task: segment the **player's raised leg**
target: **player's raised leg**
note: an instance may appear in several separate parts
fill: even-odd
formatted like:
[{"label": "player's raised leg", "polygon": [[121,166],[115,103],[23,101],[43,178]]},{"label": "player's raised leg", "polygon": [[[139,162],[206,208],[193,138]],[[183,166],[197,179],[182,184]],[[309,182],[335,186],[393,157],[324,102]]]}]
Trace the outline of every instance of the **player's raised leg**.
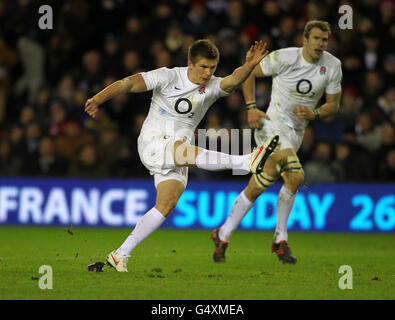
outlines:
[{"label": "player's raised leg", "polygon": [[266,161],[273,152],[278,148],[279,142],[279,135],[273,135],[263,145],[256,147],[252,153],[245,155],[232,155],[220,152],[205,149],[191,145],[183,141],[176,141],[174,147],[174,161],[176,166],[187,166],[191,165],[203,169],[211,171],[216,171],[230,169],[238,169],[253,173],[258,173],[262,172]]},{"label": "player's raised leg", "polygon": [[106,260],[107,264],[114,268],[116,271],[123,272],[127,272],[127,263],[131,252],[152,233],[160,227],[168,215],[172,212],[176,205],[185,188],[184,184],[177,180],[166,180],[159,183],[157,187],[157,197],[155,206],[148,211],[139,221],[134,229],[121,246],[117,249],[108,254]]}]

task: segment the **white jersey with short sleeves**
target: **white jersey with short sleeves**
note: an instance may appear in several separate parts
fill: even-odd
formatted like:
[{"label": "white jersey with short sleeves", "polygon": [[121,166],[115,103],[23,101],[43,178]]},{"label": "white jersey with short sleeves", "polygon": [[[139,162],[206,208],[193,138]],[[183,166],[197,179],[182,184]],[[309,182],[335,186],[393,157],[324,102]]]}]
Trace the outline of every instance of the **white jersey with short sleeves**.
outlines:
[{"label": "white jersey with short sleeves", "polygon": [[188,78],[187,73],[188,67],[182,67],[168,68],[164,67],[147,72],[140,73],[142,74],[148,90],[153,90],[153,93],[149,113],[143,126],[143,131],[148,128],[160,131],[173,136],[178,136],[178,133],[182,131],[181,137],[190,140],[197,126],[204,116],[211,105],[219,98],[229,94],[220,88],[220,83],[223,78],[212,76],[208,84],[204,86],[192,83]]},{"label": "white jersey with short sleeves", "polygon": [[325,51],[318,62],[314,63],[307,62],[303,57],[302,52],[303,48],[286,48],[274,51],[264,58],[260,63],[261,69],[265,76],[272,76],[273,80],[272,85],[272,91],[270,104],[267,113],[270,119],[287,125],[297,130],[302,130],[308,125],[308,120],[297,118],[293,113],[293,109],[297,106],[305,106],[313,110],[325,91],[328,94],[335,94],[341,92],[341,82],[342,76],[341,61],[329,53]]}]

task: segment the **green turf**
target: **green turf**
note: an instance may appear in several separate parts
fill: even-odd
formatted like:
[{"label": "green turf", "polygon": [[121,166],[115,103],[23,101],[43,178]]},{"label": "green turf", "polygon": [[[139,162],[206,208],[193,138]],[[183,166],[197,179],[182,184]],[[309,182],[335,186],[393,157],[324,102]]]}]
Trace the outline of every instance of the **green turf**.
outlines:
[{"label": "green turf", "polygon": [[[103,273],[87,272],[87,264],[98,261],[103,261],[106,254],[121,244],[131,230],[124,229],[94,229],[72,228],[73,235],[67,232],[67,228],[19,227],[1,226],[0,231],[0,299],[115,299],[174,300],[191,299],[195,300],[218,299],[240,300],[249,299],[257,300],[270,299],[395,299],[395,236],[387,234],[358,234],[290,233],[290,241],[293,250],[299,261],[296,265],[283,265],[270,250],[272,233],[239,231],[234,234],[227,252],[227,263],[215,264],[212,260],[213,244],[210,238],[210,231],[172,230],[158,230],[136,249],[129,261],[129,273],[118,273],[106,267]],[[40,265],[50,265],[53,270],[53,290],[39,290],[37,277],[43,276],[38,272]],[[339,290],[338,281],[341,276],[338,272],[340,265],[350,265],[353,271],[353,290]]]}]

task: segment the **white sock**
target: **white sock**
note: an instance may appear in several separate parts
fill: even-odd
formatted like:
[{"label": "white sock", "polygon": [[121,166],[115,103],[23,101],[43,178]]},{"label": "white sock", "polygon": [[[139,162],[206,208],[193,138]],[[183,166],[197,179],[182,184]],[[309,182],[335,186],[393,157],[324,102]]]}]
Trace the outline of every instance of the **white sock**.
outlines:
[{"label": "white sock", "polygon": [[233,205],[229,216],[225,222],[220,228],[219,232],[219,236],[220,240],[228,242],[234,230],[236,230],[238,226],[246,214],[252,207],[255,203],[250,202],[245,195],[243,190],[236,199]]},{"label": "white sock", "polygon": [[275,233],[275,242],[278,243],[281,241],[288,241],[287,226],[288,219],[293,206],[296,195],[297,194],[292,192],[283,185],[279,193],[277,203],[277,223]]},{"label": "white sock", "polygon": [[118,250],[117,248],[117,253],[125,256],[129,256],[130,252],[139,244],[144,240],[153,232],[160,227],[166,218],[154,207],[148,211],[139,221],[134,229],[124,242]]},{"label": "white sock", "polygon": [[249,167],[251,156],[251,154],[243,155],[234,155],[203,149],[205,150],[200,151],[196,158],[196,166],[199,168],[211,171],[216,171],[228,169],[237,169],[242,170],[249,171]]}]

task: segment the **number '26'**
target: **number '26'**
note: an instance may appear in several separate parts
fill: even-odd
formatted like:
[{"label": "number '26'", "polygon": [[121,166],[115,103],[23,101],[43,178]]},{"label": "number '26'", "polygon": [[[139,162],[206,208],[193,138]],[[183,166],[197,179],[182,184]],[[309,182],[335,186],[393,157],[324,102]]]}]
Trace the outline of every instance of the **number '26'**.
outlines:
[{"label": "number '26'", "polygon": [[[356,196],[352,198],[352,205],[355,207],[361,206],[361,208],[357,215],[351,220],[350,225],[351,230],[369,230],[373,229],[374,223],[377,228],[381,230],[386,231],[392,230],[395,226],[395,195],[391,195],[385,196],[379,199],[375,205],[370,196],[361,194]],[[373,219],[370,217],[373,212]]]}]

